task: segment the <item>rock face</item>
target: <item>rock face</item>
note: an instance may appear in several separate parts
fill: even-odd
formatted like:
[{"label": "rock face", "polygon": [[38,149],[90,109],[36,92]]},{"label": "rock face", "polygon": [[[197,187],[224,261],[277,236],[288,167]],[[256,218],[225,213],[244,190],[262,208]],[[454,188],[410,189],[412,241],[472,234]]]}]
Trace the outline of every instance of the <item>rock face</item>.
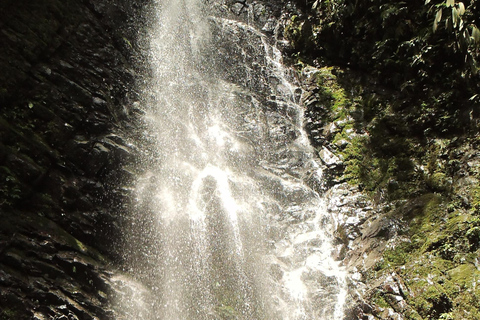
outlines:
[{"label": "rock face", "polygon": [[[350,273],[348,302],[344,319],[477,319],[480,315],[477,302],[479,240],[478,199],[478,130],[464,132],[449,136],[435,135],[419,138],[404,128],[404,118],[392,113],[367,115],[369,108],[377,108],[383,103],[390,104],[381,98],[376,101],[355,95],[356,87],[349,84],[342,68],[305,66],[301,76],[304,92],[302,100],[305,106],[306,128],[311,142],[326,166],[323,187],[329,204],[328,210],[337,220],[336,241],[338,245],[337,256]],[[478,121],[472,116],[471,126]]]},{"label": "rock face", "polygon": [[[133,142],[139,113],[139,97],[133,85],[146,70],[138,70],[142,42],[138,35],[149,1],[105,0],[47,0],[41,1],[3,0],[0,6],[0,319],[130,319],[137,317],[114,307],[116,301],[135,293],[127,278],[115,268],[125,259],[119,249],[122,241],[121,225],[130,222],[125,215],[132,195],[129,188],[136,169],[134,162],[140,155]],[[420,119],[418,128],[405,126],[401,113],[387,113],[396,104],[384,97],[399,94],[374,79],[358,97],[355,85],[339,85],[337,76],[347,69],[322,67],[322,56],[310,57],[316,68],[303,65],[299,57],[315,44],[313,36],[323,33],[313,27],[316,21],[303,12],[311,1],[250,1],[218,0],[210,4],[225,15],[251,23],[276,40],[300,67],[307,133],[325,166],[323,182],[315,181],[315,189],[327,196],[329,212],[338,220],[336,256],[350,272],[350,296],[346,319],[479,319],[480,237],[480,164],[478,132],[435,136],[434,120],[451,121],[456,114],[445,113],[448,117],[413,114]],[[326,38],[321,52],[329,49],[327,56],[338,53],[333,49],[339,41]],[[425,77],[419,90],[428,94],[442,89],[428,90],[430,77]],[[459,123],[470,121],[475,129],[479,124],[474,111]],[[412,109],[425,110],[414,101],[406,100]],[[472,105],[479,95],[468,95]],[[387,74],[400,74],[384,66]],[[368,63],[379,61],[366,56]],[[330,2],[314,1],[322,6]],[[367,42],[357,42],[371,49]],[[280,267],[272,273],[282,274]],[[454,82],[443,81],[447,87]],[[353,171],[367,168],[366,172]]]},{"label": "rock face", "polygon": [[0,319],[119,319],[122,315],[115,315],[109,303],[115,293],[113,277],[117,272],[109,267],[111,261],[120,259],[119,252],[115,249],[120,238],[119,230],[130,195],[126,187],[132,178],[129,168],[136,152],[128,134],[136,118],[136,94],[131,88],[137,77],[134,67],[136,35],[133,25],[140,23],[141,7],[146,5],[146,1],[137,1],[133,4],[126,1],[8,1],[0,3],[0,104]]}]

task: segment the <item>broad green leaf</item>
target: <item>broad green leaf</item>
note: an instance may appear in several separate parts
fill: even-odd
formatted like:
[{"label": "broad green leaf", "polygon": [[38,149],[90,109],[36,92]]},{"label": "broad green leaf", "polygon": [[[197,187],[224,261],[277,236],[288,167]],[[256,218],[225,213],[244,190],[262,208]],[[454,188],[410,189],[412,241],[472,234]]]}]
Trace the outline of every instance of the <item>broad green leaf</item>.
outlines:
[{"label": "broad green leaf", "polygon": [[434,20],[433,28],[433,32],[435,32],[437,30],[438,26],[438,22],[440,22],[442,17],[442,8],[441,8],[437,11],[436,16]]},{"label": "broad green leaf", "polygon": [[435,21],[440,22],[442,17],[442,13],[443,9],[441,7],[437,12],[436,14]]},{"label": "broad green leaf", "polygon": [[447,7],[451,7],[455,5],[455,0],[446,0],[446,5]]},{"label": "broad green leaf", "polygon": [[460,16],[457,9],[454,6],[452,9],[452,17],[453,27],[456,28],[460,20]]},{"label": "broad green leaf", "polygon": [[472,36],[474,40],[477,44],[480,43],[480,30],[475,26],[473,26],[472,29]]},{"label": "broad green leaf", "polygon": [[475,61],[469,53],[467,56],[467,63],[468,63],[470,67],[472,72],[475,73],[477,70],[477,66]]},{"label": "broad green leaf", "polygon": [[463,2],[459,2],[458,5],[458,7],[459,15],[463,15],[465,12],[465,4],[464,6]]}]

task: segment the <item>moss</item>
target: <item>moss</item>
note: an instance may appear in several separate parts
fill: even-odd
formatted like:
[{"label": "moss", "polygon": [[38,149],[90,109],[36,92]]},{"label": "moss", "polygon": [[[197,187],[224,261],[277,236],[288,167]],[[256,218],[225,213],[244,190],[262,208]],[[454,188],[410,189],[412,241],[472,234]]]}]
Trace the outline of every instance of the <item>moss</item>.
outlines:
[{"label": "moss", "polygon": [[480,186],[476,186],[476,187],[472,189],[470,193],[471,203],[471,207],[473,211],[477,214],[480,214]]},{"label": "moss", "polygon": [[[476,266],[479,253],[478,246],[480,238],[480,220],[470,210],[448,212],[447,205],[450,200],[442,195],[431,193],[413,199],[389,213],[394,216],[402,214],[409,227],[406,234],[410,239],[384,251],[382,259],[367,276],[373,280],[396,271],[404,281],[409,293],[405,300],[412,309],[404,314],[407,319],[477,319],[480,311],[479,293],[477,288],[480,284],[480,272]],[[381,308],[394,307],[389,305],[388,300],[382,299],[382,291],[372,296],[372,301]]]},{"label": "moss", "polygon": [[368,162],[371,160],[368,156],[366,145],[365,142],[369,139],[365,136],[357,136],[350,139],[349,143],[345,149],[341,154],[344,160],[346,166],[343,177],[345,179],[352,184],[364,183],[366,179],[364,178],[368,171]]},{"label": "moss", "polygon": [[462,264],[455,268],[448,271],[448,275],[453,283],[460,287],[460,289],[466,289],[472,286],[472,281],[480,280],[480,271],[472,264]]},{"label": "moss", "polygon": [[[418,43],[425,41],[423,30],[419,38],[418,30],[432,27],[425,19],[426,6],[391,6],[384,1],[376,8],[367,3],[344,7],[346,16],[338,17],[338,24],[326,25],[325,10],[318,10],[310,17],[316,38],[324,42],[325,56],[316,57],[322,64],[332,52],[359,69],[372,71],[366,80],[363,72],[358,77],[357,85],[334,68],[325,67],[316,75],[320,104],[329,112],[321,115],[323,122],[342,122],[334,137],[328,137],[330,143],[338,144],[344,166],[341,180],[358,185],[377,203],[401,200],[404,204],[389,214],[405,223],[407,241],[390,246],[383,252],[383,258],[367,276],[372,282],[394,271],[401,275],[410,291],[407,301],[413,309],[404,314],[409,319],[479,319],[480,301],[477,289],[479,278],[477,266],[480,247],[480,191],[477,158],[471,150],[477,150],[478,146],[468,145],[455,136],[475,134],[478,143],[477,116],[466,116],[471,105],[467,100],[477,92],[478,83],[470,83],[466,72],[461,75],[462,65],[451,63],[447,69],[439,67],[454,57],[447,44],[451,39],[442,44],[433,42],[423,47],[429,50],[418,55]],[[295,52],[302,52],[302,19],[295,17],[291,23],[296,30],[294,42]],[[381,308],[392,308],[380,291],[372,297],[374,303]],[[406,16],[416,16],[415,26],[402,24],[402,30],[398,29],[398,21],[414,21]],[[471,188],[458,186],[464,176],[474,181]],[[359,35],[366,41],[350,46]],[[349,48],[344,52],[340,49],[339,42]],[[377,32],[379,24],[388,34]],[[404,35],[408,39],[417,39],[403,42]],[[309,58],[300,55],[300,60]],[[416,59],[403,59],[409,56]],[[355,118],[353,112],[359,112]]]},{"label": "moss", "polygon": [[377,306],[381,308],[389,308],[391,307],[389,303],[386,301],[384,296],[382,292],[378,291],[376,291],[372,298],[372,302]]},{"label": "moss", "polygon": [[[472,245],[478,242],[480,234],[478,226],[479,221],[467,211],[463,212],[456,211],[448,213],[446,209],[447,198],[437,194],[426,194],[405,204],[392,214],[403,212],[410,225],[407,233],[412,241],[399,244],[395,247],[386,250],[383,255],[383,260],[376,265],[375,274],[370,274],[375,278],[396,271],[405,281],[409,294],[406,298],[408,304],[412,307],[411,314],[407,319],[418,319],[417,314],[423,319],[477,319],[480,311],[479,293],[480,279],[480,272],[475,265],[479,254],[478,247]],[[374,302],[379,306],[384,307],[385,302],[376,297]]]},{"label": "moss", "polygon": [[471,221],[472,216],[464,212],[458,211],[454,211],[448,215],[448,219],[445,225],[446,230],[450,232],[460,231],[459,230],[463,228],[462,227],[463,224],[469,221]]},{"label": "moss", "polygon": [[435,172],[427,178],[426,182],[429,187],[433,190],[442,192],[443,191],[448,191],[450,188],[452,183],[445,173],[441,172]]},{"label": "moss", "polygon": [[[354,184],[359,184],[377,201],[390,199],[391,200],[398,199],[415,193],[417,189],[420,189],[420,185],[414,171],[414,166],[410,157],[406,155],[404,156],[394,157],[380,154],[372,150],[372,143],[371,138],[367,134],[362,136],[357,136],[350,140],[350,143],[341,154],[345,161],[344,179]],[[399,146],[398,149],[404,148]]]},{"label": "moss", "polygon": [[439,314],[450,311],[453,306],[452,301],[450,297],[455,294],[452,290],[448,290],[445,285],[447,280],[442,271],[451,266],[451,262],[432,256],[413,256],[411,261],[407,264],[402,272],[402,276],[407,279],[406,283],[410,290],[410,294],[407,298],[408,303],[415,308],[420,315],[425,318],[431,317],[434,314]]},{"label": "moss", "polygon": [[411,258],[411,253],[415,246],[415,244],[411,242],[403,242],[390,249],[385,250],[382,256],[382,260],[375,266],[375,270],[378,271],[389,268],[401,266],[407,263],[409,258]]},{"label": "moss", "polygon": [[[307,52],[313,48],[313,32],[311,23],[307,20],[301,18],[295,15],[293,15],[284,30],[284,37],[289,40],[293,47],[296,52],[302,53],[302,56]],[[297,59],[299,56],[297,54]]]},{"label": "moss", "polygon": [[325,104],[329,109],[332,115],[332,120],[345,120],[349,113],[352,102],[347,95],[343,87],[339,83],[335,74],[341,72],[340,69],[329,67],[324,67],[319,69],[315,75],[316,79],[315,80],[319,89],[321,103]]},{"label": "moss", "polygon": [[438,231],[436,224],[447,215],[444,199],[440,194],[430,193],[421,196],[413,201],[412,200],[411,206],[408,210],[406,217],[409,221],[410,227],[410,231],[412,234],[425,235],[428,233]]},{"label": "moss", "polygon": [[[418,140],[402,137],[389,135],[389,131],[399,123],[401,119],[391,119],[387,121],[373,119],[374,124],[368,125],[364,134],[356,134],[357,130],[362,132],[361,127],[358,123],[353,121],[346,125],[353,129],[346,130],[335,137],[334,141],[345,140],[349,142],[346,148],[341,152],[345,165],[343,178],[353,184],[359,184],[377,201],[402,199],[420,193],[424,188],[422,184],[423,174],[418,170],[414,160],[416,154],[422,153],[421,145]],[[358,108],[347,105],[341,110],[348,110]]]},{"label": "moss", "polygon": [[[380,201],[386,199],[393,200],[412,195],[422,189],[422,174],[417,170],[413,160],[415,155],[424,153],[419,140],[408,137],[392,135],[392,130],[405,131],[405,120],[388,110],[391,106],[387,103],[382,105],[376,95],[368,95],[362,99],[356,84],[344,79],[348,77],[341,69],[332,67],[318,68],[315,74],[317,104],[321,107],[321,112],[327,112],[322,117],[323,123],[334,122],[338,129],[332,138],[327,138],[334,147],[339,142],[340,155],[344,162],[344,170],[342,174],[342,179],[352,184],[358,184],[373,197]],[[375,110],[376,117],[371,118],[367,115],[368,110]],[[377,109],[382,109],[383,114],[378,114]]]}]

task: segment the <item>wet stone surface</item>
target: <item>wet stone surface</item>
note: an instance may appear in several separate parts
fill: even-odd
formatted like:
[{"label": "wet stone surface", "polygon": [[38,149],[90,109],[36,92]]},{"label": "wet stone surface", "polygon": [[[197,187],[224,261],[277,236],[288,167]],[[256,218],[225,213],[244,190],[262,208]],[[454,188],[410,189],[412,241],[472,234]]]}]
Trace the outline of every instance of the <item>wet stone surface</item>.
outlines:
[{"label": "wet stone surface", "polygon": [[143,1],[132,5],[118,1],[51,1],[38,2],[20,1],[4,1],[0,6],[0,43],[0,101],[2,108],[0,125],[0,319],[119,319],[123,316],[112,311],[112,302],[118,291],[111,279],[116,272],[111,266],[111,261],[120,261],[120,254],[116,249],[121,238],[122,213],[128,205],[129,192],[123,188],[132,180],[128,172],[137,151],[131,143],[130,129],[135,123],[135,104],[138,94],[131,89],[137,79],[134,25],[140,23],[140,8],[148,2]]}]

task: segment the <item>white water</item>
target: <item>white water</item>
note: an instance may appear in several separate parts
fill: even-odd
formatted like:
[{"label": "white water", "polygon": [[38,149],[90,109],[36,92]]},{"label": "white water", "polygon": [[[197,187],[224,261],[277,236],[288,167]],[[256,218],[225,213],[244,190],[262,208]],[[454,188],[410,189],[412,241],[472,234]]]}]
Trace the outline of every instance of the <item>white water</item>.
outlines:
[{"label": "white water", "polygon": [[288,71],[281,63],[281,55],[260,32],[240,22],[206,15],[208,8],[203,8],[200,0],[164,0],[157,4],[154,26],[150,32],[150,62],[153,77],[145,89],[145,135],[150,143],[143,164],[148,170],[137,181],[137,208],[132,217],[132,231],[129,255],[131,272],[143,283],[141,303],[129,302],[126,313],[138,319],[189,320],[217,319],[274,320],[341,319],[345,293],[344,274],[331,257],[330,233],[333,227],[332,219],[327,215],[322,198],[303,182],[308,178],[321,179],[321,173],[303,128],[303,110],[298,104],[299,91],[292,83]]}]

